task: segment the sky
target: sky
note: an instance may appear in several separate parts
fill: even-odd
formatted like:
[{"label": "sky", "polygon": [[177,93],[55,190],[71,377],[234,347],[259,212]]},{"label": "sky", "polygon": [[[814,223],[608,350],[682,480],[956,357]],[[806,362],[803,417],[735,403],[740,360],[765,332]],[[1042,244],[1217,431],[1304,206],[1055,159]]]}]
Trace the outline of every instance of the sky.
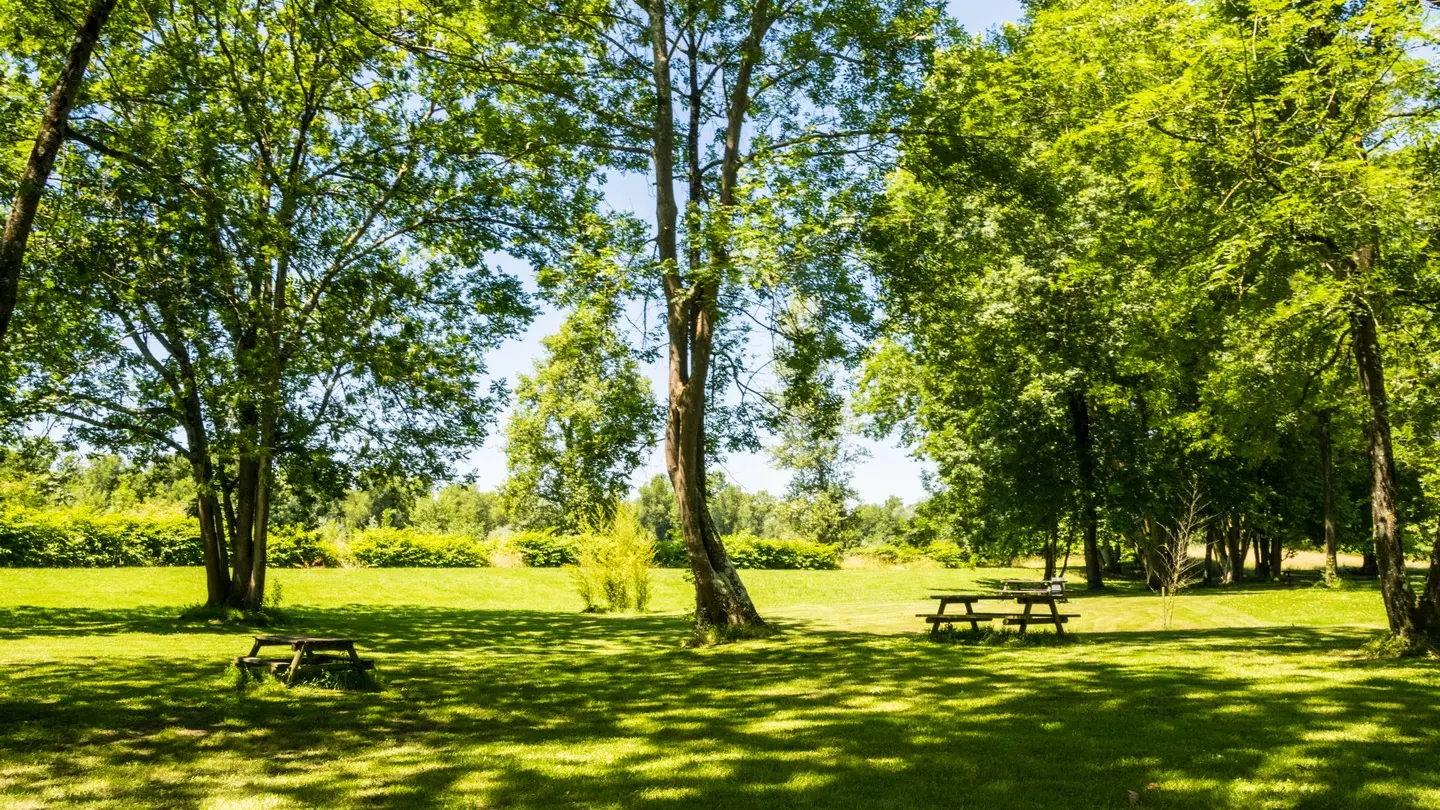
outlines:
[{"label": "sky", "polygon": [[[852,484],[863,502],[881,502],[894,495],[911,504],[924,498],[923,474],[928,464],[912,457],[907,450],[891,442],[855,438],[854,443],[867,455],[855,466]],[[497,349],[486,359],[492,378],[506,378],[512,392],[518,374],[529,373],[543,353],[540,339],[558,330],[564,314],[547,309],[531,323],[526,332]],[[789,473],[776,468],[766,452],[731,454],[710,464],[747,491],[784,492],[789,482]],[[486,442],[459,465],[458,473],[473,475],[480,489],[496,488],[505,481],[504,428],[511,412],[507,409],[500,417]],[[950,0],[950,12],[970,33],[982,32],[1007,21],[1017,20],[1022,12],[1019,0]],[[620,178],[606,186],[607,203],[614,209],[633,211],[646,220],[653,220],[653,191],[639,178]],[[631,481],[636,485],[664,472],[663,456],[658,442]],[[657,397],[667,390],[663,364],[657,363],[645,368]],[[529,274],[503,262],[504,268],[525,278]]]}]

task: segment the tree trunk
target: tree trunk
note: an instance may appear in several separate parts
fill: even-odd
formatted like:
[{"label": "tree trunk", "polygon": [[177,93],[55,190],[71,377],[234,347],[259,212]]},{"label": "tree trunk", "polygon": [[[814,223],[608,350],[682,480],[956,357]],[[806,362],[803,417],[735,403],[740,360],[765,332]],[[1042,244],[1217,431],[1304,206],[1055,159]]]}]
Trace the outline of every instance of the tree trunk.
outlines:
[{"label": "tree trunk", "polygon": [[1044,547],[1044,579],[1048,580],[1055,577],[1058,540],[1058,526],[1052,526],[1048,534]]},{"label": "tree trunk", "polygon": [[1440,521],[1437,521],[1430,557],[1428,570],[1417,613],[1417,619],[1422,631],[1433,637],[1440,636]]},{"label": "tree trunk", "polygon": [[1208,587],[1214,584],[1212,569],[1212,562],[1214,555],[1215,542],[1213,529],[1207,528],[1206,533],[1204,565],[1203,570],[1203,584]]},{"label": "tree trunk", "polygon": [[42,118],[39,130],[19,183],[17,193],[0,238],[0,345],[2,345],[18,298],[18,287],[26,248],[40,200],[63,142],[69,114],[81,86],[94,48],[98,42],[101,31],[117,0],[94,0],[75,36]]},{"label": "tree trunk", "polygon": [[1086,567],[1087,588],[1094,591],[1103,587],[1103,579],[1098,541],[1098,514],[1094,466],[1094,453],[1087,397],[1083,392],[1071,392],[1068,398],[1077,462],[1078,481],[1080,489],[1081,517]]},{"label": "tree trunk", "polygon": [[[765,626],[715,530],[705,502],[704,425],[707,381],[713,343],[719,277],[694,279],[687,289],[680,276],[677,230],[678,208],[675,193],[675,130],[666,0],[652,0],[649,7],[656,102],[652,159],[656,176],[657,253],[662,267],[669,341],[668,394],[665,453],[667,469],[677,498],[680,526],[696,591],[696,627],[736,628]],[[753,69],[763,27],[752,26],[752,35],[744,45],[740,72],[732,96],[722,172],[719,206],[723,209],[733,205],[734,187],[739,165],[738,142],[749,99],[748,76]],[[756,6],[757,21],[765,13],[763,0]],[[723,263],[723,255],[712,254],[712,262]]]},{"label": "tree trunk", "polygon": [[[1376,320],[1372,312],[1361,303],[1351,310],[1352,344],[1360,385],[1367,407],[1366,430],[1371,472],[1371,494],[1373,539],[1382,595],[1391,631],[1406,641],[1414,639],[1416,600],[1407,577],[1397,506],[1397,490],[1382,359]],[[1363,248],[1356,253],[1356,268],[1367,271],[1373,259],[1370,249]]]},{"label": "tree trunk", "polygon": [[1378,564],[1373,548],[1370,550],[1366,550],[1362,555],[1362,564],[1358,574],[1367,577],[1378,576],[1379,571]]},{"label": "tree trunk", "polygon": [[1272,578],[1269,558],[1265,551],[1267,544],[1264,535],[1257,535],[1254,540],[1253,549],[1255,559],[1256,579],[1263,582],[1268,581]]},{"label": "tree trunk", "polygon": [[1322,471],[1325,563],[1324,578],[1327,584],[1333,585],[1338,582],[1338,557],[1337,518],[1335,510],[1333,484],[1333,451],[1330,427],[1331,417],[1329,411],[1322,411],[1318,416]]},{"label": "tree trunk", "polygon": [[1243,581],[1246,550],[1242,542],[1240,522],[1238,518],[1233,518],[1227,523],[1224,541],[1227,546],[1227,553],[1229,561],[1228,575],[1225,581],[1229,584],[1235,584]]},{"label": "tree trunk", "polygon": [[1269,557],[1270,555],[1269,572],[1272,579],[1278,579],[1282,576],[1283,557],[1283,539],[1281,535],[1277,533],[1270,539]]}]

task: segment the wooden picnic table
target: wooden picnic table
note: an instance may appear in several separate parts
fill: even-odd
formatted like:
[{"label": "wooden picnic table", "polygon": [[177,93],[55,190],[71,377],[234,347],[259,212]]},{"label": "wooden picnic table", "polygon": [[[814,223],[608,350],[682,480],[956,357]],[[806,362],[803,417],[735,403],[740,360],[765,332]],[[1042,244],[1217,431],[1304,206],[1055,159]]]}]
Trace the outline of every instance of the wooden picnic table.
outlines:
[{"label": "wooden picnic table", "polygon": [[[348,638],[275,635],[256,635],[249,655],[234,658],[235,665],[246,673],[263,669],[278,677],[284,675],[286,687],[291,686],[301,671],[314,672],[351,670],[357,672],[374,669],[374,661],[360,658],[356,652],[354,640]],[[259,656],[263,647],[289,647],[294,654],[287,658],[267,658]]]},{"label": "wooden picnic table", "polygon": [[[931,624],[931,636],[937,636],[942,625],[969,623],[973,630],[978,630],[980,621],[1002,620],[1005,625],[1018,625],[1020,633],[1024,634],[1030,625],[1053,624],[1057,633],[1064,635],[1063,625],[1071,618],[1077,618],[1079,614],[1061,614],[1057,604],[1067,600],[1062,592],[1003,589],[993,594],[940,594],[930,597],[939,601],[938,612],[931,614],[916,614]],[[976,611],[975,604],[988,601],[1015,602],[1024,607],[1021,612],[990,610]],[[946,613],[946,608],[953,604],[964,605],[965,613]],[[1048,613],[1034,614],[1032,609],[1037,605],[1048,607]]]}]

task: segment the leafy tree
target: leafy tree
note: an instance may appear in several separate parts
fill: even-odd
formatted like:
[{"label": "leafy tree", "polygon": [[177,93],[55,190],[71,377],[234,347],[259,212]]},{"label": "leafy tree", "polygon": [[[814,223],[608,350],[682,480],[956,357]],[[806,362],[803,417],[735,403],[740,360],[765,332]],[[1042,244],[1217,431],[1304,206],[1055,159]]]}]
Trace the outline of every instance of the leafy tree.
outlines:
[{"label": "leafy tree", "polygon": [[[365,469],[439,478],[451,460],[480,440],[498,408],[500,391],[483,386],[483,353],[530,316],[518,281],[487,267],[485,253],[503,248],[543,265],[558,223],[578,221],[593,201],[582,191],[589,165],[550,146],[571,120],[545,100],[415,55],[394,39],[413,36],[444,46],[449,22],[380,5],[291,2],[245,7],[181,2],[107,50],[106,92],[74,110],[69,136],[85,148],[62,155],[62,173],[72,185],[27,311],[59,336],[50,348],[38,345],[23,377],[21,413],[47,412],[71,421],[78,436],[98,447],[166,447],[189,460],[197,492],[210,602],[258,607],[264,594],[267,529],[278,480],[337,482]],[[523,14],[490,17],[489,37],[466,43],[503,58],[523,59],[504,38],[529,26]],[[504,9],[455,10],[451,22],[484,16]]]},{"label": "leafy tree", "polygon": [[[70,111],[82,87],[92,54],[99,41],[100,35],[116,4],[116,0],[93,0],[79,25],[44,110],[31,152],[19,180],[15,198],[0,236],[0,346],[2,346],[14,309],[27,246],[42,195],[64,141]],[[14,10],[0,8],[0,14]]]},{"label": "leafy tree", "polygon": [[505,486],[507,509],[518,525],[530,528],[556,527],[571,533],[590,523],[608,520],[616,502],[628,491],[630,477],[640,465],[659,428],[659,415],[648,383],[627,345],[615,330],[610,310],[586,305],[569,315],[557,334],[544,339],[545,356],[536,362],[533,374],[518,380],[516,408],[508,424],[506,450],[510,478]]}]

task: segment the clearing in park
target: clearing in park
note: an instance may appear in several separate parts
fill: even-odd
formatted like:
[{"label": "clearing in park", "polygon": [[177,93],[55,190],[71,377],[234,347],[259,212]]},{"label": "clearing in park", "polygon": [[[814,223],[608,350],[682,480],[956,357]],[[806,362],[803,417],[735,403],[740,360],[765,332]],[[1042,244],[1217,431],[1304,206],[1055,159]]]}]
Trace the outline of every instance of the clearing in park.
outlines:
[{"label": "clearing in park", "polygon": [[[0,576],[0,804],[7,808],[596,807],[606,808],[759,807],[912,808],[1150,807],[1383,808],[1440,807],[1440,672],[1427,659],[1371,660],[1356,651],[1385,624],[1373,587],[1323,588],[1259,585],[1183,592],[1170,631],[1161,631],[1160,600],[1140,587],[1122,585],[1102,596],[1072,595],[1068,644],[1040,628],[1027,643],[933,643],[915,613],[935,609],[930,593],[980,591],[1033,570],[746,572],[747,582],[782,632],[768,639],[696,649],[682,648],[690,589],[676,570],[656,573],[655,614],[585,616],[564,570],[276,570],[284,595],[285,626],[266,630],[179,623],[176,616],[203,576],[197,569],[123,570],[6,570]],[[230,663],[257,631],[346,636],[375,661],[383,689],[373,692],[268,684],[236,690]]]}]

